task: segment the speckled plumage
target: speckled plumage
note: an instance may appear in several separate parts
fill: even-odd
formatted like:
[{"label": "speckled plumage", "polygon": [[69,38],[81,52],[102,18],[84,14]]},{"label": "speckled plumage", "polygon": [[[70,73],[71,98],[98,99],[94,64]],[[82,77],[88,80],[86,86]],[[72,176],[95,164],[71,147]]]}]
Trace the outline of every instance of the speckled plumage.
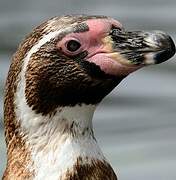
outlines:
[{"label": "speckled plumage", "polygon": [[21,71],[23,60],[27,53],[35,43],[37,43],[41,37],[45,34],[45,29],[47,25],[47,23],[43,23],[43,24],[36,28],[31,34],[27,36],[23,43],[21,43],[17,51],[14,55],[12,59],[12,64],[11,64],[6,83],[5,93],[4,108],[4,116],[5,130],[5,134],[7,146],[7,167],[4,174],[3,179],[7,179],[23,177],[29,177],[31,176],[31,172],[29,172],[26,168],[26,166],[29,162],[30,156],[28,151],[25,146],[26,146],[24,141],[21,136],[19,131],[20,125],[18,121],[14,109],[15,111],[14,97],[17,89],[17,85],[19,81],[18,77]]},{"label": "speckled plumage", "polygon": [[[110,91],[120,83],[122,79],[132,72],[148,64],[160,63],[170,58],[175,52],[175,47],[170,37],[164,33],[158,32],[153,33],[135,32],[127,32],[122,29],[122,25],[119,22],[104,16],[92,16],[78,15],[76,16],[69,16],[55,17],[45,22],[33,30],[24,40],[13,57],[6,83],[4,107],[4,112],[5,132],[7,147],[7,166],[3,178],[5,180],[19,180],[23,179],[42,180],[48,179],[71,180],[98,180],[102,179],[107,180],[116,180],[117,178],[114,172],[101,151],[94,136],[92,125],[92,118],[97,105]],[[69,50],[68,45],[70,41],[76,42],[79,48]]]},{"label": "speckled plumage", "polygon": [[[33,179],[35,175],[35,170],[31,170],[28,168],[29,164],[33,164],[31,157],[31,150],[26,143],[26,136],[21,130],[20,118],[16,116],[15,109],[17,108],[15,102],[15,96],[17,89],[17,87],[21,80],[19,75],[22,70],[24,64],[24,60],[27,54],[35,44],[37,44],[43,37],[49,33],[65,27],[76,22],[81,22],[87,19],[96,18],[95,16],[90,17],[84,16],[77,16],[76,18],[71,16],[59,17],[61,18],[56,17],[49,20],[50,21],[45,22],[33,30],[25,39],[20,45],[17,51],[13,57],[12,64],[11,64],[6,84],[5,99],[4,106],[5,112],[4,110],[5,131],[7,146],[7,166],[3,178],[4,180],[15,179]],[[50,116],[55,113],[55,109],[59,106],[51,103],[47,106],[37,105],[40,101],[37,97],[38,84],[41,77],[46,78],[43,76],[50,72],[50,70],[46,68],[52,68],[56,66],[56,62],[52,63],[48,53],[53,53],[54,48],[52,49],[50,45],[48,50],[49,51],[42,52],[42,46],[39,52],[33,54],[27,68],[28,73],[26,73],[26,87],[27,87],[25,91],[27,99],[28,105],[33,107],[34,111],[47,115],[49,112]],[[77,174],[68,171],[64,179],[83,179],[83,174],[82,170],[85,169],[87,171],[88,177],[93,177],[94,168],[91,169],[91,165],[84,165],[79,164],[79,158],[75,166]],[[70,62],[69,65],[71,69],[76,70],[77,67],[80,77],[81,82],[81,75],[83,78],[83,82],[85,81],[89,82],[91,80],[87,77],[84,78],[84,70],[79,69],[80,65],[78,63]],[[116,176],[113,171],[108,164],[106,166],[103,162],[99,162],[95,160],[95,165],[94,163],[93,168],[96,164],[104,171],[108,171],[104,168],[106,167],[110,168],[114,180]],[[94,176],[99,177],[105,177],[104,173],[98,173],[98,169]],[[52,85],[52,81],[56,82],[56,79],[51,79],[51,84],[48,84],[49,89]],[[58,39],[65,35],[61,33]],[[47,84],[43,84],[45,89],[47,89]],[[62,80],[63,80],[64,76],[68,74],[63,74]],[[43,68],[44,75],[41,73]],[[45,64],[40,62],[45,61]],[[60,67],[61,72],[63,67]],[[42,94],[43,97],[47,94]],[[49,45],[53,44],[55,43],[49,43]],[[81,171],[79,173],[79,166]],[[54,55],[51,57],[54,59]],[[62,55],[60,59],[62,61]],[[101,18],[106,18],[104,17],[98,17]],[[59,82],[63,84],[62,81]],[[47,43],[44,45],[47,46]],[[40,54],[41,56],[39,60]]]}]

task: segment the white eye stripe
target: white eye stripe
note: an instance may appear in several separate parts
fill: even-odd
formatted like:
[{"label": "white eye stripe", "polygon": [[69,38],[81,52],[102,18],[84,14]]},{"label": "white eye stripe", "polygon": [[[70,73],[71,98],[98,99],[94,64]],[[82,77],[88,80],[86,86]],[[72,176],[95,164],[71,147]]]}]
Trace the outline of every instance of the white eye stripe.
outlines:
[{"label": "white eye stripe", "polygon": [[[52,39],[58,36],[63,32],[66,33],[64,32],[68,32],[68,33],[73,31],[73,27],[69,27],[64,29],[63,29],[53,32],[51,32],[43,37],[40,41],[39,39],[39,42],[31,48],[26,57],[25,60],[28,62],[32,54],[38,51],[40,48],[42,46],[46,43],[50,41]],[[25,67],[26,62],[24,65]]]},{"label": "white eye stripe", "polygon": [[[27,104],[25,94],[26,82],[25,75],[30,58],[32,55],[33,54],[37,52],[40,48],[42,46],[46,43],[50,41],[52,39],[58,36],[62,33],[68,31],[66,32],[71,32],[73,31],[73,27],[69,27],[64,29],[63,29],[53,32],[51,32],[43,37],[42,39],[38,41],[38,43],[33,46],[28,52],[26,56],[23,61],[23,66],[19,75],[19,80],[20,80],[18,84],[17,89],[15,101],[15,103],[18,107],[19,108],[19,112],[28,111],[26,112],[30,111],[31,113],[32,109],[31,107],[30,109],[28,105]],[[28,126],[29,124],[27,125],[25,121],[23,122],[21,122],[21,126],[24,127]],[[20,118],[21,114],[18,114],[18,112],[16,112],[19,116]]]},{"label": "white eye stripe", "polygon": [[[85,163],[91,163],[91,159],[100,159],[101,161],[105,161],[105,159],[95,140],[89,135],[88,138],[81,138],[81,147],[77,140],[72,142],[69,137],[67,141],[62,141],[65,137],[64,135],[62,136],[58,133],[50,135],[51,132],[58,132],[59,129],[52,131],[55,128],[58,121],[59,114],[61,114],[61,120],[65,117],[68,119],[78,121],[79,125],[78,133],[84,126],[92,128],[92,116],[96,106],[89,105],[85,105],[73,107],[69,107],[62,110],[62,115],[59,110],[58,113],[53,117],[52,122],[49,116],[44,116],[40,114],[36,114],[28,105],[26,101],[25,93],[26,83],[25,75],[27,68],[29,62],[32,55],[38,51],[43,45],[67,30],[68,32],[72,32],[72,28],[68,28],[56,32],[52,32],[46,35],[36,44],[31,48],[24,59],[23,66],[21,72],[19,76],[19,81],[16,94],[15,95],[15,104],[17,107],[15,110],[18,121],[20,121],[21,129],[21,135],[27,137],[26,145],[31,151],[31,162],[29,162],[27,167],[31,172],[34,170],[36,171],[35,180],[43,179],[49,179],[51,178],[56,179],[62,175],[67,172],[68,169],[72,169],[78,157],[82,156]],[[56,150],[47,153],[38,151],[42,144],[46,144],[45,140],[47,143],[50,138],[50,143],[48,147]],[[40,127],[41,122],[45,124],[45,128]],[[42,136],[43,132],[46,132],[46,136]],[[57,128],[61,128],[58,125]],[[35,138],[38,136],[40,138]],[[89,157],[89,160],[86,158]]]}]

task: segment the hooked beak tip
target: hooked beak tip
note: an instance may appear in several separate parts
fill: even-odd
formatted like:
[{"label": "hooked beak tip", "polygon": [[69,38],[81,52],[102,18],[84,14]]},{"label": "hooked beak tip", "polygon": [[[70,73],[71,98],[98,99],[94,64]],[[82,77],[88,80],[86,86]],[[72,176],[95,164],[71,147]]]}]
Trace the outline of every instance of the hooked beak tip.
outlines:
[{"label": "hooked beak tip", "polygon": [[[146,43],[152,48],[153,46],[154,51],[145,55],[145,60],[147,63],[145,64],[150,64],[149,62],[151,62],[151,64],[157,64],[161,63],[168,60],[169,59],[173,56],[174,56],[175,52],[176,52],[175,45],[171,37],[163,32],[159,31],[155,31],[148,33],[148,35],[145,39]],[[153,63],[152,61],[153,59]]]}]

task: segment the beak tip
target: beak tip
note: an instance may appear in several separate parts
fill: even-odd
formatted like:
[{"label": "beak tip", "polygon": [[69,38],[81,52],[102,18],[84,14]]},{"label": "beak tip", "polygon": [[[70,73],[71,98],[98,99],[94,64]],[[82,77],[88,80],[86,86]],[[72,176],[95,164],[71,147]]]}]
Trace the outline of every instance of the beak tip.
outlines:
[{"label": "beak tip", "polygon": [[171,37],[167,35],[165,35],[165,40],[163,42],[163,47],[162,49],[164,50],[162,50],[155,55],[154,60],[155,58],[155,63],[158,64],[163,62],[169,59],[174,56],[174,55],[176,51],[175,45]]}]

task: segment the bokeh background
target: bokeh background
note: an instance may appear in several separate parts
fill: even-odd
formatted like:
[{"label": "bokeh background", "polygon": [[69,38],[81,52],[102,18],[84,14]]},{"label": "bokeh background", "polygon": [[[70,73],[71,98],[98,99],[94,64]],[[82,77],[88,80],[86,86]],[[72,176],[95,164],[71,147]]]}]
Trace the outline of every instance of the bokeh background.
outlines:
[{"label": "bokeh background", "polygon": [[[176,180],[176,58],[172,58],[171,60],[160,65],[152,67],[147,67],[134,73],[127,78],[107,97],[106,97],[97,110],[94,117],[94,123],[95,133],[102,149],[114,168],[118,175],[120,180],[146,180],[150,179],[155,180]],[[121,21],[126,28],[133,30],[149,30],[158,29],[168,32],[176,41],[176,0],[125,0],[121,1],[115,0],[62,0],[25,0],[0,0],[0,108],[0,177],[6,164],[6,153],[4,140],[3,119],[3,89],[12,54],[14,53],[19,43],[28,32],[34,27],[46,19],[53,16],[67,14],[98,14],[111,16]]]}]

